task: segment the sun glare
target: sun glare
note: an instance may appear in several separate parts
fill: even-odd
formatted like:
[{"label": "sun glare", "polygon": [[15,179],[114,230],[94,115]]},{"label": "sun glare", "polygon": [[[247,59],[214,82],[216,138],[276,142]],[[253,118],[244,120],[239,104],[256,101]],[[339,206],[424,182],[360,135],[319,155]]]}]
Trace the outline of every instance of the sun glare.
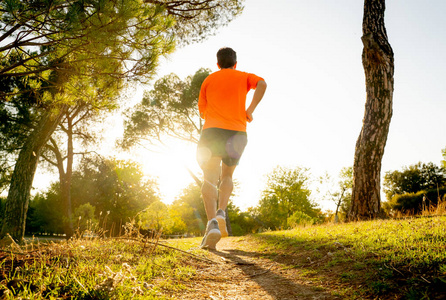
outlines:
[{"label": "sun glare", "polygon": [[192,171],[196,176],[200,177],[200,171],[196,159],[196,146],[192,144],[173,140],[168,143],[160,152],[140,151],[138,154],[140,163],[142,164],[144,173],[149,176],[157,178],[159,185],[161,199],[164,203],[169,204],[173,202],[189,184],[193,183],[194,181],[188,170]]}]

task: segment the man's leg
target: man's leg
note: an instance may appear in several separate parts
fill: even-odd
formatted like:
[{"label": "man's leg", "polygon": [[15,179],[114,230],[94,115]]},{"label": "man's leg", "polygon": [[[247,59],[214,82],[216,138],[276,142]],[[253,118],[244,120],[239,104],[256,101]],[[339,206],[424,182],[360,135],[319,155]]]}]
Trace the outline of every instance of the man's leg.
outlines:
[{"label": "man's leg", "polygon": [[224,211],[225,211],[229,200],[230,195],[232,194],[233,188],[233,174],[235,170],[236,166],[237,165],[231,166],[227,166],[226,164],[222,163],[221,173],[221,177],[219,198],[218,208],[223,210]]},{"label": "man's leg", "polygon": [[221,161],[221,157],[211,157],[208,161],[201,166],[204,174],[204,181],[202,187],[202,195],[207,216],[208,221],[216,217],[217,205],[217,201],[218,193],[217,186],[220,175],[221,169],[220,165]]},{"label": "man's leg", "polygon": [[224,163],[222,163],[222,168],[220,180],[219,195],[218,212],[217,210],[216,218],[218,222],[220,232],[222,237],[227,237],[228,233],[226,223],[226,208],[231,194],[233,190],[233,182],[232,178],[236,165],[232,166],[228,166]]},{"label": "man's leg", "polygon": [[207,216],[208,222],[207,221],[206,231],[200,246],[201,248],[216,249],[216,245],[221,238],[221,232],[219,229],[219,225],[216,219],[217,198],[218,196],[217,185],[220,173],[220,169],[221,158],[217,157],[212,157],[201,165],[204,175],[204,181],[202,187],[202,195]]}]

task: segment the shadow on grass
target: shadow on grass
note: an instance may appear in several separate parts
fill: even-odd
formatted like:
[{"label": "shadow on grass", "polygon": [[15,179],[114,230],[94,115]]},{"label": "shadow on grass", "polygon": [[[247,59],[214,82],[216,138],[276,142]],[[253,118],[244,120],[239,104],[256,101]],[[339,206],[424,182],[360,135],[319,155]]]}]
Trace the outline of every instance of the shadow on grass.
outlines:
[{"label": "shadow on grass", "polygon": [[[318,240],[306,240],[301,237],[297,237],[268,234],[257,234],[250,237],[263,249],[262,255],[277,263],[286,265],[290,268],[295,268],[303,272],[313,271],[318,280],[326,282],[330,285],[339,287],[341,293],[352,298],[369,299],[395,299],[395,297],[405,299],[446,299],[446,283],[437,273],[432,271],[432,266],[424,268],[409,268],[412,263],[408,262],[408,266],[393,266],[385,255],[362,249],[354,249],[352,245],[343,245],[334,238],[326,238]],[[425,278],[429,274],[429,280]]]}]

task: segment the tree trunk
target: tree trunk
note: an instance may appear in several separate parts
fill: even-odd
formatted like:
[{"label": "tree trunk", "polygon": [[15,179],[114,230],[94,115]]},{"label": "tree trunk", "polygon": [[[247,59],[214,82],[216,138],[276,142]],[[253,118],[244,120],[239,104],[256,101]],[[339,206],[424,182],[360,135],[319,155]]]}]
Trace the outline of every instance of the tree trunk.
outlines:
[{"label": "tree trunk", "polygon": [[352,204],[348,216],[348,220],[360,220],[377,218],[380,211],[380,186],[381,164],[392,114],[392,104],[394,84],[394,60],[393,51],[389,43],[384,23],[385,0],[365,0],[364,9],[362,41],[364,45],[362,58],[366,82],[366,97],[365,112],[362,129],[356,144],[353,172]]},{"label": "tree trunk", "polygon": [[14,168],[10,184],[9,191],[6,201],[4,217],[0,237],[5,236],[8,232],[16,241],[22,241],[25,231],[26,217],[33,180],[40,154],[42,149],[60,121],[63,115],[63,109],[55,111],[47,111],[42,114],[41,118],[36,127],[30,134],[24,144],[20,152]]},{"label": "tree trunk", "polygon": [[[74,154],[74,147],[73,142],[75,133],[74,130],[75,125],[88,115],[88,112],[82,116],[76,121],[75,120],[85,107],[84,105],[80,105],[71,111],[67,111],[64,115],[65,119],[60,126],[62,130],[67,136],[67,152],[65,158],[59,148],[57,141],[51,138],[48,147],[55,157],[55,162],[48,158],[45,158],[49,163],[57,167],[59,173],[60,193],[62,199],[63,211],[65,219],[64,220],[64,231],[67,239],[73,236],[74,232],[72,205],[71,187],[73,170]],[[66,158],[66,172],[64,168],[64,162]],[[61,125],[65,123],[67,125]]]},{"label": "tree trunk", "polygon": [[71,237],[74,233],[72,210],[71,187],[73,168],[74,155],[73,140],[73,119],[76,115],[74,116],[67,116],[67,139],[68,137],[67,146],[67,163],[65,176],[61,182],[61,187],[67,215],[67,218],[65,226],[65,231],[67,239]]}]

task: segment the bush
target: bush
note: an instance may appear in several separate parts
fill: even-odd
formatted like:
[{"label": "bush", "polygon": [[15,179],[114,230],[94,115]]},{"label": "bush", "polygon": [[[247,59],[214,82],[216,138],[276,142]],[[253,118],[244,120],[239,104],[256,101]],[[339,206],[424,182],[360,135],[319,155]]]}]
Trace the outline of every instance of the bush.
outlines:
[{"label": "bush", "polygon": [[232,224],[231,222],[232,235],[235,236],[242,236],[246,234],[246,231],[243,229],[242,228],[239,224]]},{"label": "bush", "polygon": [[247,234],[253,233],[257,231],[259,227],[259,225],[255,220],[250,214],[246,212],[241,212],[236,206],[236,210],[232,209],[229,210],[228,215],[230,220],[230,224],[232,231],[232,236],[241,236]]},{"label": "bush", "polygon": [[[438,196],[440,196],[440,199],[444,199],[446,192],[446,187],[438,189],[433,189],[424,191],[420,191],[416,193],[411,193],[399,195],[395,195],[389,202],[386,206],[387,208],[405,213],[418,214],[422,212],[424,203],[424,207],[436,206],[438,201]],[[422,202],[425,198],[425,203]]]},{"label": "bush", "polygon": [[293,228],[303,225],[312,225],[316,223],[316,220],[312,218],[306,214],[300,211],[296,211],[292,216],[288,218],[287,222],[290,227]]}]

